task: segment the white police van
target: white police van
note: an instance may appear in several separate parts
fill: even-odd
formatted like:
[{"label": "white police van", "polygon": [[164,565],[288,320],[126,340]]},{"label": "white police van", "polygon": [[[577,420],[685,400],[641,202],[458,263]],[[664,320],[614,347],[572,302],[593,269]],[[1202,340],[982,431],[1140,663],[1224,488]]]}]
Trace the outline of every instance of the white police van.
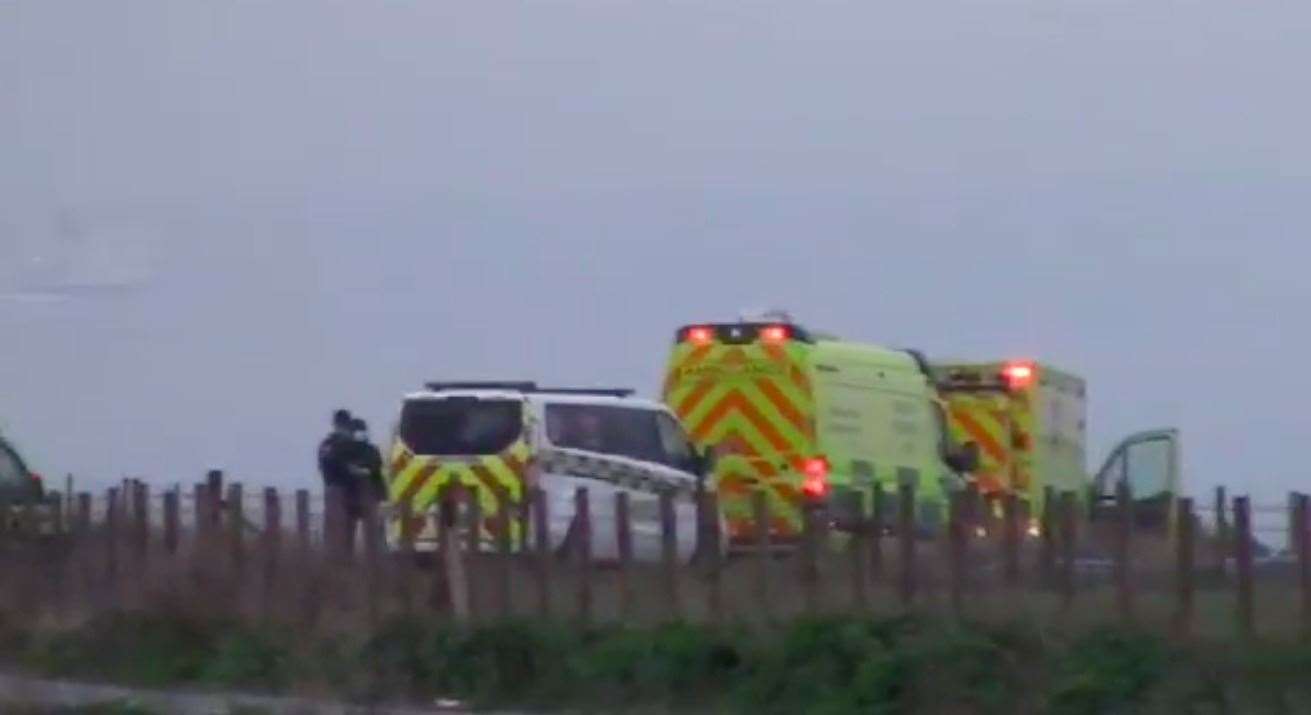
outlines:
[{"label": "white police van", "polygon": [[[586,488],[590,513],[592,557],[603,561],[619,557],[615,496],[628,494],[633,556],[638,561],[657,561],[663,556],[660,494],[672,495],[679,559],[688,560],[697,552],[699,530],[722,550],[724,522],[718,513],[707,517],[708,529],[697,530],[697,493],[708,488],[709,458],[696,450],[676,417],[661,403],[634,397],[632,390],[604,389],[542,388],[531,382],[435,382],[404,398],[393,434],[387,472],[388,498],[395,511],[405,502],[415,514],[431,514],[445,488],[458,483],[477,495],[483,517],[483,549],[498,541],[498,528],[509,528],[512,543],[535,547],[537,530],[527,501],[531,489],[540,488],[545,496],[550,548],[560,550],[573,544],[577,490]],[[407,528],[419,551],[434,548],[437,536],[432,517],[425,517],[392,530],[393,541]]]}]

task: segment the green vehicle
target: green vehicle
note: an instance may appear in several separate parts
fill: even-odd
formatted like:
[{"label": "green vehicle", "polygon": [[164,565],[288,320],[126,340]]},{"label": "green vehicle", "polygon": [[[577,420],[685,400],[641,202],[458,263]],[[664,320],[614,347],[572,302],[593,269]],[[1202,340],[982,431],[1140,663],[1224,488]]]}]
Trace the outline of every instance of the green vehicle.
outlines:
[{"label": "green vehicle", "polygon": [[803,530],[803,510],[809,505],[829,506],[834,519],[841,523],[854,491],[869,509],[876,484],[888,495],[883,507],[894,515],[900,485],[914,486],[917,524],[927,535],[935,532],[944,520],[949,493],[964,486],[964,475],[977,466],[977,446],[955,443],[947,428],[945,411],[927,362],[920,353],[849,341],[810,332],[794,322],[746,321],[687,325],[677,331],[663,391],[665,401],[685,425],[696,447],[716,455],[712,477],[734,546],[751,547],[758,531],[754,509],[756,494],[763,494],[769,517],[770,539],[778,545],[796,541]]}]

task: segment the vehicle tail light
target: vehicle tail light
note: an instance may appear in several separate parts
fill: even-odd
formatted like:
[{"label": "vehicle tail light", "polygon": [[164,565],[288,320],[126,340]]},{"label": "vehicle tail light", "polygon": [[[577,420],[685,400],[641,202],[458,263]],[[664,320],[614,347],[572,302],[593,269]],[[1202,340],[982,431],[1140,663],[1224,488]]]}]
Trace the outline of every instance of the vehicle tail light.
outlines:
[{"label": "vehicle tail light", "polygon": [[760,329],[759,335],[762,342],[769,344],[781,344],[787,342],[792,336],[792,332],[790,327],[786,325],[769,325]]},{"label": "vehicle tail light", "polygon": [[802,471],[804,478],[802,489],[805,495],[813,499],[819,499],[827,496],[829,485],[828,480],[830,465],[825,457],[814,457],[803,460]]},{"label": "vehicle tail light", "polygon": [[715,337],[713,328],[709,326],[695,326],[686,329],[684,339],[689,343],[696,345],[707,345],[713,342]]},{"label": "vehicle tail light", "polygon": [[1025,361],[1007,363],[1002,369],[1001,374],[1007,388],[1013,391],[1023,390],[1031,385],[1035,379],[1037,370],[1034,363]]}]

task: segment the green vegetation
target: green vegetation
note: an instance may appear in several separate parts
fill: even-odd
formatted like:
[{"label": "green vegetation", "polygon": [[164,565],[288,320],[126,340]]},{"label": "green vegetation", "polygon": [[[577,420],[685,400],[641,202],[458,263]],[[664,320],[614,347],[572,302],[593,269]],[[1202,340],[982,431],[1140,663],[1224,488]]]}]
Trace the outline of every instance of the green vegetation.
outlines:
[{"label": "green vegetation", "polygon": [[[679,624],[640,629],[512,622],[465,628],[430,620],[393,620],[371,635],[313,634],[224,622],[118,613],[60,633],[5,633],[17,666],[48,676],[107,680],[127,684],[308,692],[362,701],[454,698],[483,706],[552,709],[793,713],[1050,713],[1054,715],[1117,713],[1304,712],[1311,701],[1311,647],[1279,643],[1173,643],[1145,633],[1111,629],[1059,637],[1025,625],[982,625],[912,617],[872,620],[841,618],[804,620],[775,628],[728,626],[717,628]],[[84,712],[130,713],[126,706]]]}]

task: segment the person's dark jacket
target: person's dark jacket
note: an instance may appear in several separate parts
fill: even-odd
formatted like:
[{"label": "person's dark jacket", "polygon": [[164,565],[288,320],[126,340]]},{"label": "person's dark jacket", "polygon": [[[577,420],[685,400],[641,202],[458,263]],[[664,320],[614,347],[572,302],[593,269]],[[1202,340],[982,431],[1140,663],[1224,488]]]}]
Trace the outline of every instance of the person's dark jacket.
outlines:
[{"label": "person's dark jacket", "polygon": [[354,480],[349,468],[350,452],[354,443],[350,436],[334,432],[326,437],[320,444],[318,452],[318,463],[325,487],[338,487],[348,491]]},{"label": "person's dark jacket", "polygon": [[383,460],[379,449],[370,442],[353,440],[343,450],[344,458],[352,481],[347,491],[347,502],[353,512],[359,512],[366,501],[382,501],[385,497],[385,487],[383,477]]}]

